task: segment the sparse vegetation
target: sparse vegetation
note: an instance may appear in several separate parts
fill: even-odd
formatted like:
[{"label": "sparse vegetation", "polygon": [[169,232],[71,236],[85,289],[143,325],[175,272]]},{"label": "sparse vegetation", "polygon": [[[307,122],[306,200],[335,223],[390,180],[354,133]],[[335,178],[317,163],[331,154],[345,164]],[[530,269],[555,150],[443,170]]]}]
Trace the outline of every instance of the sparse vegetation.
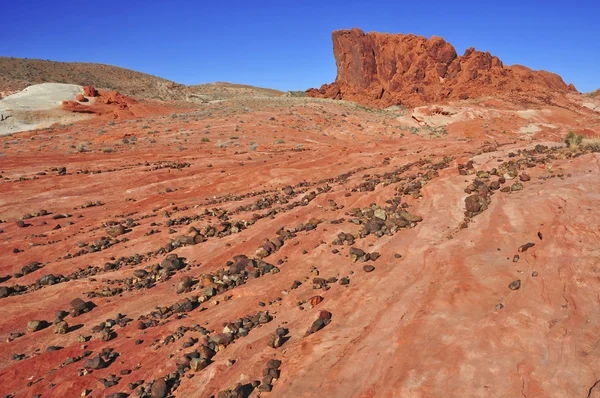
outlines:
[{"label": "sparse vegetation", "polygon": [[593,138],[584,138],[581,143],[582,147],[593,151],[600,151],[600,137],[595,137]]},{"label": "sparse vegetation", "polygon": [[571,131],[567,136],[565,140],[565,144],[573,151],[574,151],[581,145],[583,138],[582,136],[578,135]]}]

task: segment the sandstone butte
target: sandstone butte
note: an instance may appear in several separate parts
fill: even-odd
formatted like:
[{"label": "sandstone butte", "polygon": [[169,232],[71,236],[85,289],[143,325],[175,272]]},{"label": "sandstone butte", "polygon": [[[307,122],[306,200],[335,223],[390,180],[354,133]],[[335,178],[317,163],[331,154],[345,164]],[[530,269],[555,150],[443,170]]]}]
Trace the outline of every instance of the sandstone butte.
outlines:
[{"label": "sandstone butte", "polygon": [[[421,43],[423,50],[394,68],[410,70],[419,92],[408,90],[404,104],[440,102],[414,108],[376,109],[404,98],[403,79],[377,99],[382,87],[378,76],[364,77],[363,63],[352,63],[337,45],[341,81],[353,82],[356,98],[376,108],[319,98],[288,96],[244,86],[209,85],[203,102],[159,102],[89,86],[63,109],[89,113],[87,119],[0,137],[0,397],[219,398],[275,397],[406,398],[545,398],[600,397],[600,212],[600,99],[570,90],[556,75],[503,66],[493,57],[473,51],[461,58],[441,39],[368,35],[355,31],[334,35],[346,47],[357,37],[356,56],[376,72],[381,58],[371,58],[364,50],[386,42]],[[531,76],[531,86],[520,94],[503,91],[517,86],[514,76]],[[440,79],[455,80],[450,95]],[[457,101],[461,89],[471,97]],[[457,70],[472,70],[470,80]]]},{"label": "sandstone butte", "polygon": [[350,30],[339,30],[332,33],[334,55],[337,68],[337,76],[334,83],[324,85],[319,89],[307,89],[308,96],[348,100],[375,107],[385,107],[399,105],[410,107],[459,99],[476,98],[485,95],[505,95],[509,93],[524,93],[530,95],[543,95],[552,92],[577,92],[572,84],[567,85],[558,74],[542,71],[534,71],[521,65],[505,66],[498,57],[470,48],[461,56],[457,55],[455,48],[440,37],[433,36],[429,39],[411,34],[388,34],[371,32],[366,34],[360,29],[354,28]]}]

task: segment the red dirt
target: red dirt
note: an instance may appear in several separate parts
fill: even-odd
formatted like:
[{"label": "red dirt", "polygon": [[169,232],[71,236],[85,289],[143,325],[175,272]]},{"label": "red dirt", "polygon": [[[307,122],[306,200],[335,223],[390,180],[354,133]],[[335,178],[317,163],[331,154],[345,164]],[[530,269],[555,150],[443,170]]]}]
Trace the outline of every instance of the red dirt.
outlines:
[{"label": "red dirt", "polygon": [[332,33],[334,55],[337,68],[337,75],[335,83],[323,85],[320,89],[308,89],[307,94],[316,97],[343,99],[377,107],[400,105],[411,107],[457,99],[477,98],[483,95],[503,95],[514,93],[528,97],[535,97],[552,92],[576,91],[575,86],[565,84],[560,76],[546,71],[535,71],[520,65],[505,67],[498,57],[469,47],[462,56],[458,56],[453,46],[440,37],[432,36],[431,40],[421,36],[397,34],[366,33],[355,28],[350,30],[339,30]]},{"label": "red dirt", "polygon": [[[90,109],[106,117],[0,138],[0,239],[0,290],[10,295],[0,299],[0,395],[19,397],[107,396],[119,392],[145,398],[167,378],[167,392],[177,397],[210,397],[241,383],[248,390],[233,397],[563,397],[596,396],[600,353],[596,347],[600,331],[598,261],[600,154],[581,148],[571,151],[562,141],[573,128],[600,133],[600,116],[578,103],[590,101],[575,93],[560,96],[561,106],[520,107],[509,101],[485,98],[448,105],[460,118],[450,119],[443,132],[411,118],[412,110],[384,111],[313,98],[242,99],[176,108],[171,104],[150,105],[101,92]],[[54,322],[57,310],[67,310],[75,297],[95,303],[88,313],[63,317],[70,327],[66,334],[54,334],[54,325],[35,332],[26,330],[29,320]],[[182,355],[212,344],[218,351],[204,369],[194,371]],[[246,336],[231,322],[267,310],[274,319],[248,327]],[[115,357],[102,369],[84,370],[86,362],[110,348]],[[391,234],[360,233],[384,212]],[[233,343],[209,344],[200,326],[214,339],[222,332],[237,330]],[[263,369],[272,357],[282,361],[277,378],[263,380]],[[238,254],[254,258],[258,267],[235,272]],[[167,271],[167,254],[184,258],[184,268]],[[364,250],[371,260],[352,262],[350,246]],[[280,326],[289,330],[278,348],[269,345]],[[256,380],[272,385],[272,393],[260,392],[248,384]],[[119,315],[132,320],[123,326],[100,324]],[[42,268],[21,276],[23,266],[40,261]],[[466,214],[466,198],[474,196],[478,211]],[[207,296],[203,303],[174,306],[179,301]],[[444,108],[436,105],[423,114],[438,117]],[[498,186],[508,192],[487,188],[502,177],[507,180]],[[317,322],[323,311],[331,312],[329,323]],[[278,269],[259,271],[263,259]],[[520,128],[536,124],[538,132],[522,133]],[[112,376],[121,379],[107,388],[102,381]],[[59,283],[42,284],[51,273]],[[184,349],[190,337],[199,341]],[[508,288],[519,279],[520,289]]]}]

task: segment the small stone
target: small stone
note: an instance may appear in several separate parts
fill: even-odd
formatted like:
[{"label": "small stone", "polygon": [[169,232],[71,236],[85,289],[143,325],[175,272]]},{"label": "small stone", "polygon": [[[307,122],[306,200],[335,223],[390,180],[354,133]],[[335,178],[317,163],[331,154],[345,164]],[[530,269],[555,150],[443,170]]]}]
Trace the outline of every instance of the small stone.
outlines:
[{"label": "small stone", "polygon": [[271,335],[267,343],[268,346],[273,348],[277,348],[281,346],[283,343],[283,338],[282,336],[277,334],[272,334],[274,335]]},{"label": "small stone", "polygon": [[63,320],[55,324],[54,329],[54,333],[57,334],[66,334],[68,331],[68,326],[67,322]]},{"label": "small stone", "polygon": [[511,185],[510,190],[513,191],[519,191],[523,190],[523,184],[520,182],[515,182],[515,183]]},{"label": "small stone", "polygon": [[386,220],[387,219],[387,215],[385,211],[386,210],[380,209],[382,208],[378,208],[373,212],[374,216],[382,220]]},{"label": "small stone", "polygon": [[519,280],[515,280],[509,284],[509,288],[514,291],[519,289],[521,285],[521,281]]},{"label": "small stone", "polygon": [[465,204],[467,212],[475,213],[479,212],[481,208],[481,206],[479,202],[479,195],[476,194],[468,196],[465,200]]},{"label": "small stone", "polygon": [[533,271],[531,275],[533,276],[531,277],[537,277],[538,276],[538,272],[537,271]]},{"label": "small stone", "polygon": [[133,272],[134,276],[141,279],[147,276],[148,272],[142,269],[138,269]]},{"label": "small stone", "polygon": [[70,303],[70,307],[75,310],[79,312],[83,312],[88,309],[88,305],[85,301],[80,298],[74,298]]},{"label": "small stone", "polygon": [[365,265],[364,267],[363,265],[363,270],[368,273],[374,271],[375,269],[375,267],[371,265]]},{"label": "small stone", "polygon": [[313,307],[317,305],[323,301],[325,299],[321,296],[312,296],[308,301]]},{"label": "small stone", "polygon": [[34,332],[38,331],[42,329],[46,326],[46,321],[42,320],[32,320],[27,323],[27,330],[30,332]]},{"label": "small stone", "polygon": [[502,303],[500,303],[496,305],[495,308],[496,311],[502,309],[504,307]]},{"label": "small stone", "polygon": [[267,363],[267,367],[270,368],[275,369],[279,369],[281,365],[282,362],[280,360],[274,359],[270,359]]},{"label": "small stone", "polygon": [[319,319],[328,321],[329,320],[332,318],[332,313],[328,311],[322,310],[319,314]]},{"label": "small stone", "polygon": [[13,291],[14,290],[10,287],[4,286],[0,286],[0,298],[4,298],[9,296]]},{"label": "small stone", "polygon": [[530,242],[523,245],[518,248],[518,252],[523,252],[527,251],[527,250],[535,245],[536,244]]},{"label": "small stone", "polygon": [[111,237],[116,237],[125,233],[125,228],[123,225],[119,224],[118,225],[112,226],[106,229],[106,233]]},{"label": "small stone", "polygon": [[270,392],[272,390],[272,386],[268,384],[260,384],[258,390],[262,392]]},{"label": "small stone", "polygon": [[166,398],[168,394],[168,391],[166,382],[164,378],[160,378],[155,380],[152,384],[152,386],[150,392],[150,397],[153,398]]},{"label": "small stone", "polygon": [[380,256],[381,255],[377,252],[373,252],[368,255],[368,259],[371,261],[376,261]]},{"label": "small stone", "polygon": [[207,359],[205,358],[192,358],[190,362],[190,368],[194,371],[196,372],[203,369],[207,367],[209,363]]},{"label": "small stone", "polygon": [[325,326],[325,322],[323,320],[319,319],[315,320],[317,321],[314,321],[309,330],[310,335],[311,334],[316,332],[320,330]]},{"label": "small stone", "polygon": [[84,368],[94,369],[94,370],[103,368],[106,364],[102,357],[98,355],[93,358],[86,360],[84,364]]}]

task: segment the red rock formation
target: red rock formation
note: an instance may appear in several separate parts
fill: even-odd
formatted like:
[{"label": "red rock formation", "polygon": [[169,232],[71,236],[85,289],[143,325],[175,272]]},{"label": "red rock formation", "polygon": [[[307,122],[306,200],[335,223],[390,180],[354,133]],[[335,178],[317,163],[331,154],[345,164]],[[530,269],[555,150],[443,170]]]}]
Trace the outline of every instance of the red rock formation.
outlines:
[{"label": "red rock formation", "polygon": [[84,89],[84,95],[88,97],[96,97],[98,94],[97,90],[92,86],[86,86],[82,89]]},{"label": "red rock formation", "polygon": [[76,100],[80,102],[88,102],[88,100],[84,95],[80,94],[76,96]]},{"label": "red rock formation", "polygon": [[[99,91],[90,85],[83,88],[85,96],[92,97],[96,97],[94,102],[87,105],[82,104],[76,101],[62,101],[62,109],[72,112],[79,113],[86,113],[99,115],[108,115],[114,118],[124,118],[133,117],[135,112],[133,113],[129,106],[139,104],[135,99],[125,96],[115,91]],[[75,99],[82,101],[78,95]],[[81,96],[86,102],[88,98]]]},{"label": "red rock formation", "polygon": [[79,102],[75,101],[70,101],[64,100],[66,101],[62,101],[62,109],[68,111],[76,113],[86,113],[93,114],[97,112],[89,106],[87,105],[80,104]]},{"label": "red rock formation", "polygon": [[320,89],[310,89],[306,91],[310,96],[349,100],[377,107],[383,107],[399,104],[407,106],[415,106],[452,99],[464,99],[507,92],[518,92],[577,91],[572,84],[567,86],[560,76],[546,71],[535,71],[520,65],[505,67],[500,59],[487,52],[481,52],[469,47],[462,56],[458,56],[453,46],[440,37],[434,36],[430,39],[420,36],[399,34],[365,33],[357,28],[332,32],[334,54],[338,72],[335,83],[323,85]]}]

